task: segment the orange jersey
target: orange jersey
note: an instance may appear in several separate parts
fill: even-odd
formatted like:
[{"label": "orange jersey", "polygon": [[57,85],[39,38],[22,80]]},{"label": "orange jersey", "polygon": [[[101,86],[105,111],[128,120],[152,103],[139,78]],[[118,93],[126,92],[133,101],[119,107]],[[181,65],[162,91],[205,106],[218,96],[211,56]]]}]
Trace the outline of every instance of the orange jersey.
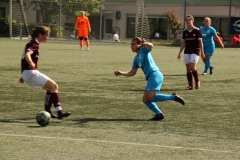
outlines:
[{"label": "orange jersey", "polygon": [[91,28],[90,25],[88,17],[84,16],[85,17],[78,17],[75,24],[75,28],[78,28],[78,30],[87,31],[88,33],[88,29]]}]

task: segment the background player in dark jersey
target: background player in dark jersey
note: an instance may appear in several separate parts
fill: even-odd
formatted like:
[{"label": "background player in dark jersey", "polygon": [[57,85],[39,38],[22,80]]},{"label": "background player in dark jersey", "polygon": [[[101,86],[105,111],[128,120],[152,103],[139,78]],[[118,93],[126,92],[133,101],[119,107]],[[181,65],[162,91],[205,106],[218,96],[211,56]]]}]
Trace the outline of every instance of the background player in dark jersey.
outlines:
[{"label": "background player in dark jersey", "polygon": [[202,36],[200,31],[199,28],[198,28],[193,25],[194,19],[195,18],[191,15],[187,15],[185,19],[187,26],[187,27],[183,32],[181,44],[179,53],[177,59],[178,57],[178,61],[179,61],[181,57],[181,53],[184,48],[184,62],[186,66],[187,73],[188,87],[187,86],[186,90],[192,90],[193,88],[193,78],[194,76],[195,83],[195,87],[197,90],[200,86],[200,81],[198,77],[198,72],[196,66],[196,65],[198,61],[200,53],[203,60],[205,56],[203,50]]},{"label": "background player in dark jersey", "polygon": [[[58,86],[56,82],[51,79],[47,76],[39,72],[38,69],[37,64],[39,56],[39,44],[42,43],[46,42],[49,38],[50,34],[50,28],[43,26],[37,26],[37,27],[33,29],[31,35],[32,39],[26,44],[22,57],[21,62],[21,68],[22,76],[19,80],[20,84],[26,82],[27,84],[36,88],[42,88],[47,90],[45,98],[45,110],[50,113],[52,118],[56,118],[61,119],[64,117],[68,117],[70,114],[70,112],[63,113],[61,107],[60,98],[58,94]],[[51,108],[52,104],[54,105],[56,110],[58,114],[58,116],[54,115],[51,111]]]}]

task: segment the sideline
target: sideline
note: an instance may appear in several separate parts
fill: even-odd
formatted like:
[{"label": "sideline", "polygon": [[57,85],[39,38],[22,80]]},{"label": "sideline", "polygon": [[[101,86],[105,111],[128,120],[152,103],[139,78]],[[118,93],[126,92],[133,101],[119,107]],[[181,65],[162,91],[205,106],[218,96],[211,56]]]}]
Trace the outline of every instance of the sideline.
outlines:
[{"label": "sideline", "polygon": [[39,136],[27,135],[9,134],[0,133],[1,136],[14,137],[19,137],[32,138],[49,139],[69,140],[72,141],[82,141],[95,142],[100,143],[117,144],[126,145],[141,146],[158,147],[162,148],[177,149],[191,150],[206,151],[212,152],[227,153],[233,153],[240,154],[240,151],[222,150],[218,150],[203,148],[193,148],[189,147],[173,146],[162,145],[154,144],[135,143],[127,142],[108,141],[101,140],[85,139],[72,138],[56,137]]}]

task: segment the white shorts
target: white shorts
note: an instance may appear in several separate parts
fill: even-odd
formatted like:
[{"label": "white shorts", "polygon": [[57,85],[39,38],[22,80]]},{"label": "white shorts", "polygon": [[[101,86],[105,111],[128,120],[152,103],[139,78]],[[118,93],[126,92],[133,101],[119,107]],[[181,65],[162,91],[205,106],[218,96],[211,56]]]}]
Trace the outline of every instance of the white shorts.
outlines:
[{"label": "white shorts", "polygon": [[44,87],[44,86],[46,83],[50,78],[47,76],[41,73],[37,70],[24,70],[22,74],[22,77],[25,82],[29,85],[32,86],[37,89]]},{"label": "white shorts", "polygon": [[193,63],[197,64],[198,60],[199,60],[199,56],[196,54],[184,54],[184,64]]}]

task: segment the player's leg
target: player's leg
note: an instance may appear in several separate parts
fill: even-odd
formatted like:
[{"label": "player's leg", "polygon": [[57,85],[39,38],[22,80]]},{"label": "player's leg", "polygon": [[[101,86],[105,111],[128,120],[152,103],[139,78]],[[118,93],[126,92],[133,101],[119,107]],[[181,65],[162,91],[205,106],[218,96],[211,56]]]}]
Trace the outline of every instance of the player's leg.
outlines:
[{"label": "player's leg", "polygon": [[[155,73],[154,71],[148,79],[147,86],[146,86],[143,98],[143,102],[146,104],[149,109],[153,111],[156,115],[150,120],[162,120],[164,117],[161,111],[155,102],[158,102],[170,100],[174,100],[184,104],[184,103],[183,99],[176,94],[169,95],[167,94],[159,94],[155,93],[158,91],[159,92],[163,82],[163,76],[161,72],[160,71],[156,71]],[[182,101],[179,101],[180,100]]]},{"label": "player's leg", "polygon": [[83,35],[84,34],[83,38],[84,37],[86,44],[87,48],[87,52],[90,48],[90,43],[88,37],[88,31],[84,31]]},{"label": "player's leg", "polygon": [[147,91],[144,91],[143,100],[143,101],[149,109],[155,113],[155,116],[149,120],[160,120],[164,119],[164,117],[162,111],[160,110],[155,102],[151,102],[147,100]]},{"label": "player's leg", "polygon": [[[50,78],[47,76],[43,74],[36,70],[24,70],[23,75],[22,73],[22,77],[26,83],[35,88],[43,88],[46,83]],[[58,116],[53,115],[51,111],[52,102],[50,96],[51,96],[49,91],[48,93],[47,91],[45,98],[45,103],[44,101],[45,109],[48,113],[49,112],[52,118],[56,118]]]},{"label": "player's leg", "polygon": [[83,37],[79,37],[79,40],[80,50],[83,50]]},{"label": "player's leg", "polygon": [[49,112],[51,116],[51,118],[57,118],[57,116],[53,114],[51,110],[52,104],[51,98],[49,97],[51,97],[51,93],[48,91],[47,90],[45,97],[45,111]]},{"label": "player's leg", "polygon": [[56,111],[57,111],[58,115],[58,119],[62,119],[64,117],[68,117],[70,114],[70,112],[63,113],[62,110],[61,104],[60,101],[60,97],[58,93],[58,86],[56,82],[55,82],[51,79],[47,80],[47,81],[43,87],[45,89],[50,92],[50,96],[49,99],[50,97],[49,101],[53,103],[54,106]]},{"label": "player's leg", "polygon": [[146,93],[145,91],[146,96],[146,100],[150,102],[160,102],[170,100],[174,100],[184,105],[185,104],[182,98],[180,97],[175,93],[171,95],[167,94],[161,94],[156,92],[159,92],[163,83],[163,76],[161,72],[160,71],[156,71],[151,74],[151,75],[148,79],[147,85],[145,89]]},{"label": "player's leg", "polygon": [[200,88],[200,81],[198,76],[198,72],[196,66],[199,59],[199,56],[195,54],[191,54],[190,63],[189,62],[189,67],[192,72],[193,78],[194,76],[195,83],[195,87],[196,89]]},{"label": "player's leg", "polygon": [[186,66],[186,70],[187,74],[186,76],[187,76],[188,85],[186,89],[187,90],[192,90],[193,88],[193,77],[192,72],[190,66],[190,62],[191,54],[184,54],[184,62]]},{"label": "player's leg", "polygon": [[82,51],[83,49],[83,37],[84,35],[81,29],[78,29],[78,30],[79,44]]},{"label": "player's leg", "polygon": [[212,74],[212,69],[210,68],[213,68],[211,64],[211,56],[213,56],[215,47],[213,46],[206,46],[204,50],[205,56],[205,57],[204,61],[205,65],[204,71],[202,75],[206,75],[206,74],[208,70],[209,68],[210,70],[210,74]]}]

